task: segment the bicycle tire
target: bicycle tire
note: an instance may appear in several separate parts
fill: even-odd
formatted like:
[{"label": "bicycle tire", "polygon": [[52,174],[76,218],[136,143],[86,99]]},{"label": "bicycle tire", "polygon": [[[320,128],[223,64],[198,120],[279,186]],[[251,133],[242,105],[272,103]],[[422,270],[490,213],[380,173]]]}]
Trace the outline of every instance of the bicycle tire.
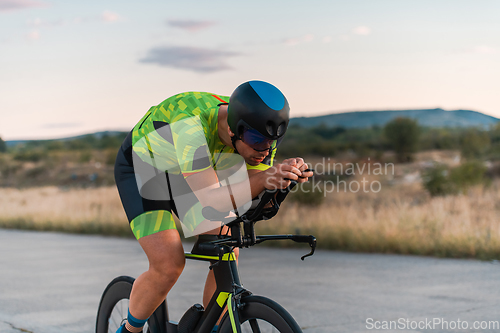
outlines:
[{"label": "bicycle tire", "polygon": [[[125,322],[128,312],[128,302],[132,288],[135,279],[128,276],[120,276],[111,281],[105,289],[101,298],[97,314],[96,323],[96,333],[115,333],[118,328]],[[145,328],[145,332],[150,333],[165,333],[165,329],[162,327],[160,317],[156,311],[149,319]]]},{"label": "bicycle tire", "polygon": [[[259,296],[247,296],[242,299],[243,307],[238,311],[241,325],[242,333],[302,333],[301,329],[294,319],[281,305],[270,299]],[[232,333],[233,331],[228,313],[226,312],[219,326],[218,333]],[[255,328],[256,323],[259,328]]]}]

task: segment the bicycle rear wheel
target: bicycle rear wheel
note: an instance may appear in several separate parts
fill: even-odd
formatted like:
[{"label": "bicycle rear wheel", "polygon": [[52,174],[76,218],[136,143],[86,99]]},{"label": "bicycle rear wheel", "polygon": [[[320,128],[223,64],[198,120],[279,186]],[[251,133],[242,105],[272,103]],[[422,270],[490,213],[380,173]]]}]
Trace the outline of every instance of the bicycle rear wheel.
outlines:
[{"label": "bicycle rear wheel", "polygon": [[[96,322],[96,333],[115,333],[122,324],[126,321],[128,313],[128,308],[130,295],[133,283],[136,279],[126,276],[120,276],[111,281],[103,293],[99,306]],[[165,302],[149,319],[144,327],[143,332],[152,333],[165,333],[165,324],[161,325],[162,318],[161,313],[162,312]]]},{"label": "bicycle rear wheel", "polygon": [[[267,298],[259,296],[249,296],[243,298],[242,303],[246,304],[239,311],[239,315],[242,333],[302,333],[301,329],[291,315],[281,306],[277,303]],[[232,326],[227,311],[221,322],[218,333],[233,333]]]}]

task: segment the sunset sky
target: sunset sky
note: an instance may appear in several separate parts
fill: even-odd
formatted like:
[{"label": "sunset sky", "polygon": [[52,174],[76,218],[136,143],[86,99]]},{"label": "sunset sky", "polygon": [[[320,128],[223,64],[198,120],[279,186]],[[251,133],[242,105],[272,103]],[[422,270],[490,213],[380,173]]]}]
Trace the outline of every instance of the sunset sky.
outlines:
[{"label": "sunset sky", "polygon": [[281,89],[288,98],[294,116],[309,116],[329,113],[362,110],[432,108],[476,110],[500,118],[500,1],[439,1],[358,0],[348,1],[281,1],[155,1],[97,0],[77,1],[47,0],[0,0],[0,137],[5,140],[51,138],[63,137],[104,130],[130,130],[148,109],[171,95],[185,91],[206,91],[229,95],[238,84],[253,79],[269,81]]}]

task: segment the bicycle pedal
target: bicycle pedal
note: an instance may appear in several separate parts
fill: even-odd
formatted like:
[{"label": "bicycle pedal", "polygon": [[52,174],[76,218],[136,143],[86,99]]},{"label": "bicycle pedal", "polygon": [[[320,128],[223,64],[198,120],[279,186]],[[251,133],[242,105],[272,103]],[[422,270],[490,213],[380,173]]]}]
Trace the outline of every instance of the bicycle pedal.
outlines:
[{"label": "bicycle pedal", "polygon": [[178,326],[177,333],[192,333],[195,328],[204,312],[204,307],[200,304],[195,304],[187,310],[179,321]]}]

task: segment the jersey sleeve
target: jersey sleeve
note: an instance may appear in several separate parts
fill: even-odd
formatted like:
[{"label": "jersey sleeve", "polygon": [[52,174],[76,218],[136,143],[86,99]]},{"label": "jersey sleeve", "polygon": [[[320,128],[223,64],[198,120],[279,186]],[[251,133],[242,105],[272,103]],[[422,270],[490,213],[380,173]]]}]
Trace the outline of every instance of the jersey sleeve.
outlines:
[{"label": "jersey sleeve", "polygon": [[158,170],[178,174],[178,163],[175,153],[175,149],[172,138],[171,129],[167,121],[154,120],[153,113],[157,107],[153,107],[148,112],[133,130],[133,150],[136,156],[151,166]]},{"label": "jersey sleeve", "polygon": [[171,124],[172,131],[172,135],[175,147],[177,159],[179,164],[180,172],[186,177],[199,172],[212,168],[210,153],[205,134],[203,120],[198,116],[190,116],[176,120],[176,121]]}]

